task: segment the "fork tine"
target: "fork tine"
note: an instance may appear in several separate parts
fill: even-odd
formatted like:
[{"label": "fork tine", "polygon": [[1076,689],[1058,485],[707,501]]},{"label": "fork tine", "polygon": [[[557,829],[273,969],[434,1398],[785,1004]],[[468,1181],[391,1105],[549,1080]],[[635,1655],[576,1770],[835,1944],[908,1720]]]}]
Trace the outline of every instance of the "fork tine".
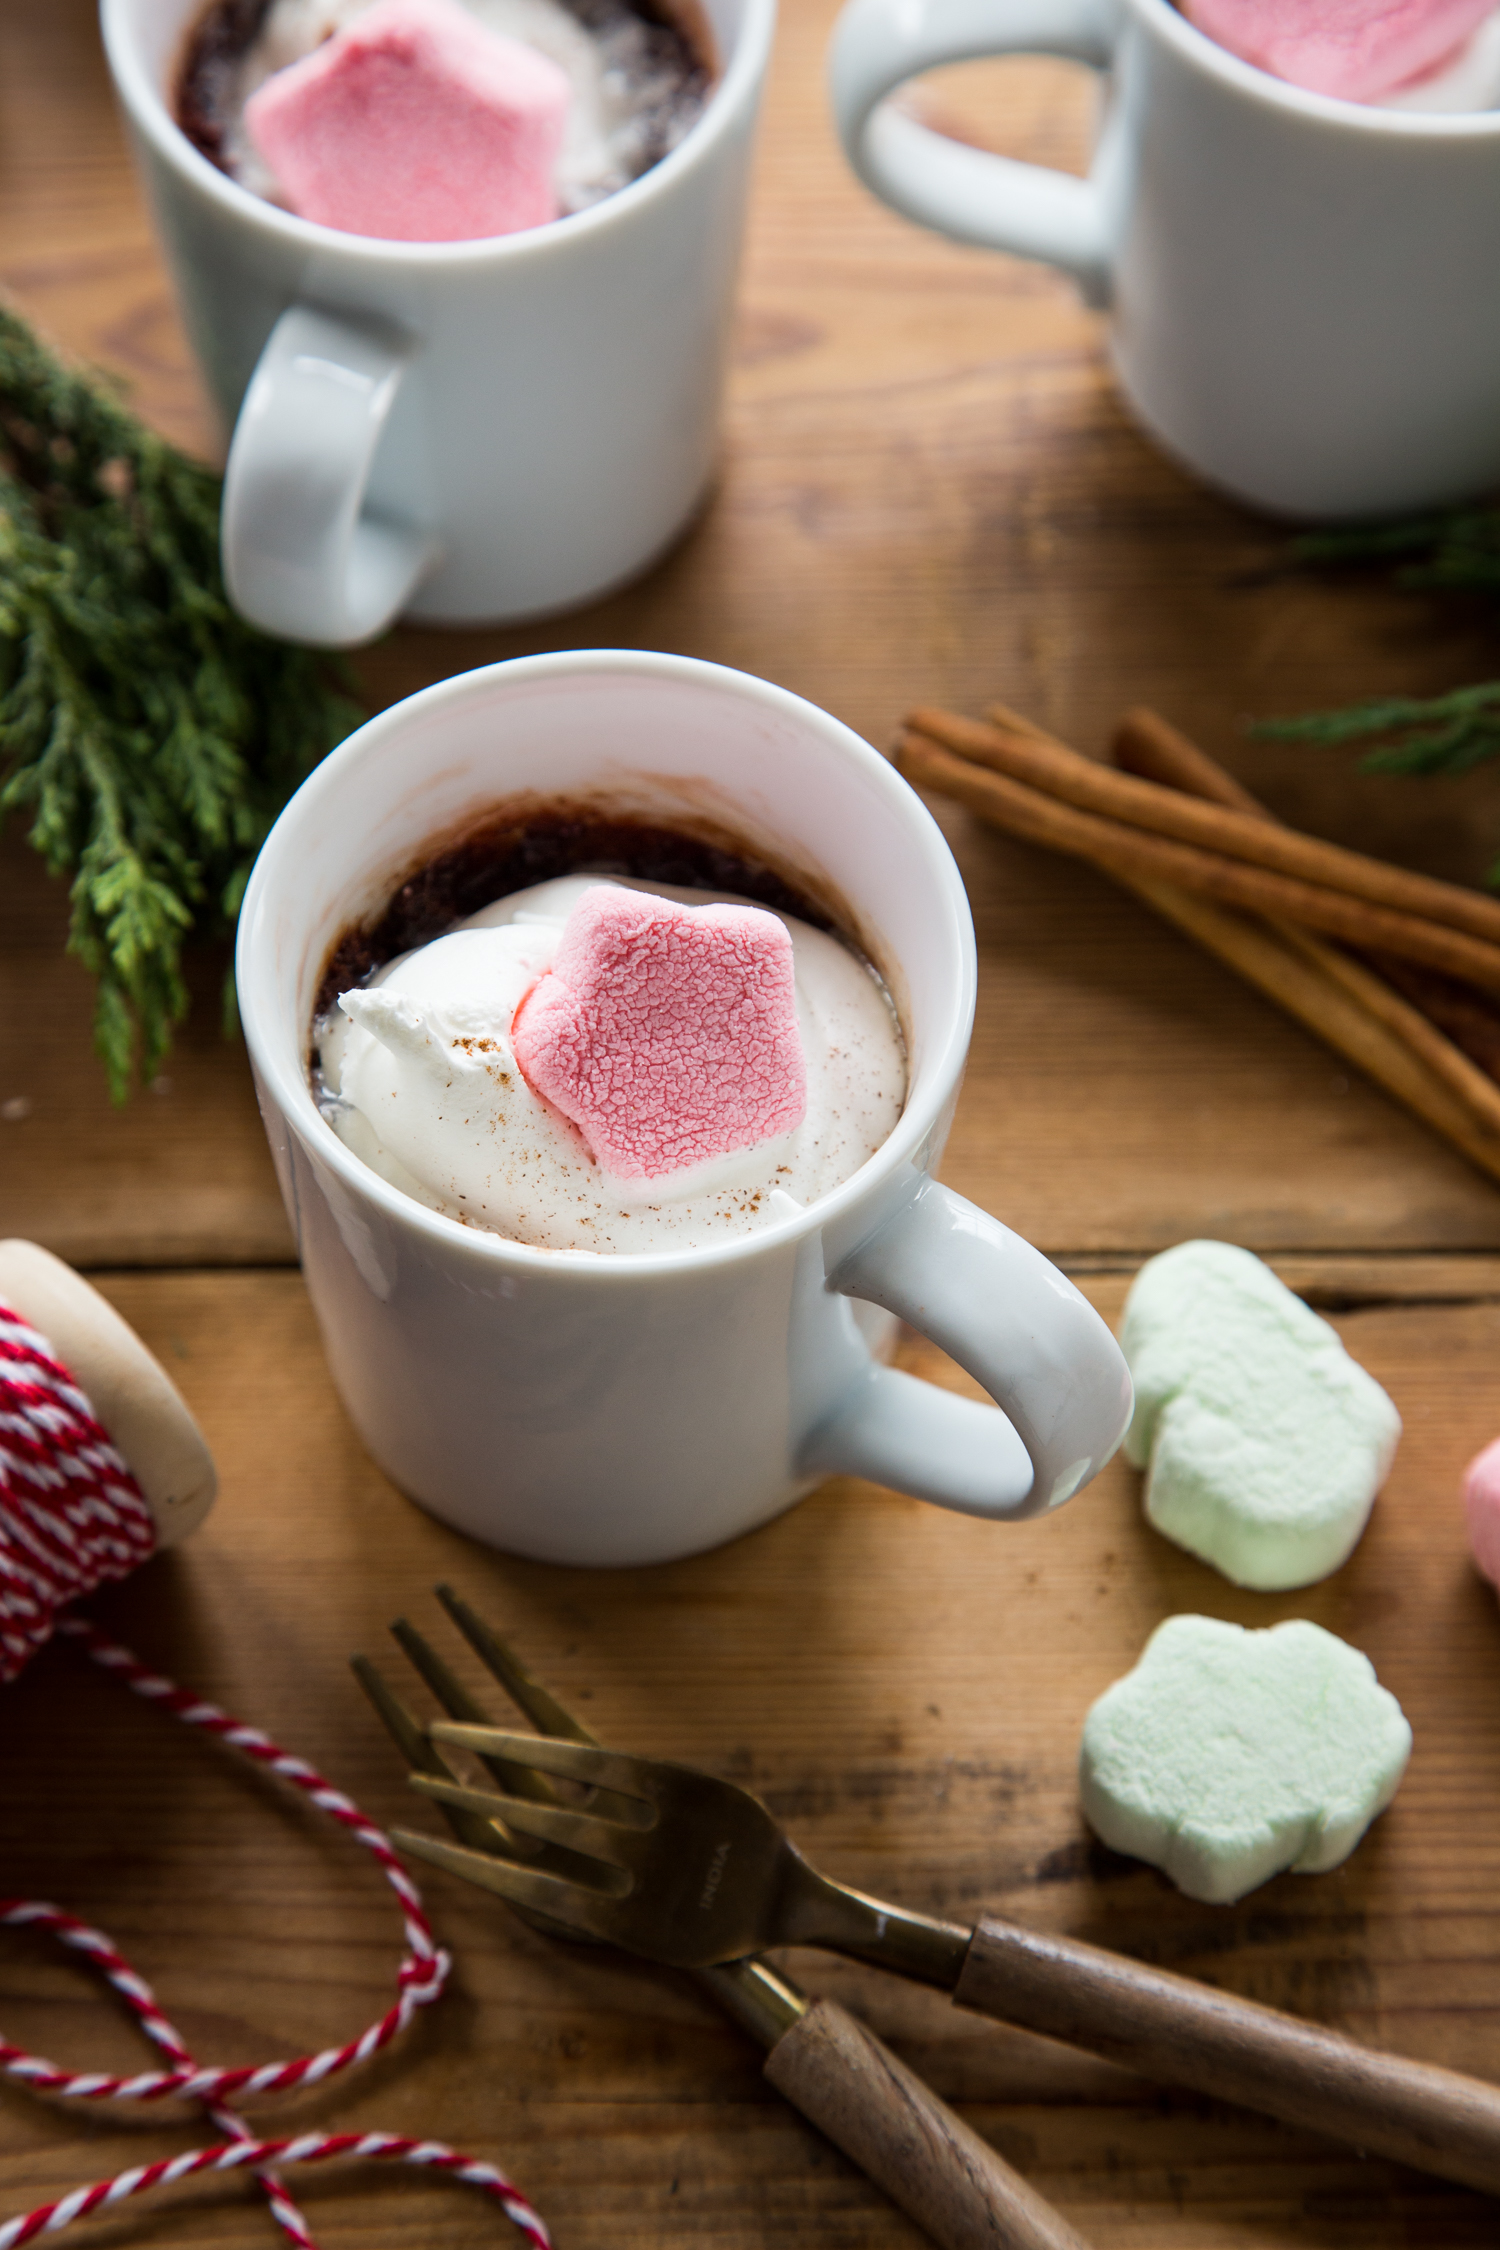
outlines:
[{"label": "fork tine", "polygon": [[[350,1664],[363,1690],[410,1768],[432,1777],[452,1779],[452,1771],[415,1716],[365,1656],[355,1654]],[[489,1814],[478,1808],[473,1809],[450,1807],[450,1821],[465,1844],[482,1851],[504,1849],[505,1839]]]},{"label": "fork tine", "polygon": [[449,1770],[437,1749],[428,1739],[420,1723],[366,1656],[358,1652],[350,1658],[351,1667],[362,1688],[408,1765],[427,1772],[442,1773]]},{"label": "fork tine", "polygon": [[[418,1771],[408,1776],[412,1787],[441,1805],[480,1816],[487,1814],[501,1821],[505,1827],[564,1846],[591,1862],[596,1877],[600,1868],[624,1873],[614,1853],[624,1832],[619,1823],[602,1820],[587,1813],[492,1794]],[[628,1882],[618,1890],[621,1896],[629,1886]]]},{"label": "fork tine", "polygon": [[[407,1619],[398,1617],[389,1630],[451,1718],[480,1725],[489,1724],[489,1713],[469,1692],[443,1657]],[[482,1762],[505,1793],[551,1803],[556,1801],[556,1791],[530,1766],[485,1757]]]},{"label": "fork tine", "polygon": [[[414,1728],[421,1755],[410,1755],[408,1762],[416,1771],[449,1783],[456,1794],[443,1801],[451,1825],[466,1845],[547,1866],[562,1877],[586,1881],[600,1854],[588,1846],[579,1865],[565,1845],[551,1847],[542,1839],[550,1833],[524,1821],[502,1817],[501,1805],[514,1808],[529,1800],[547,1808],[559,1805],[556,1787],[536,1770],[492,1758],[481,1761],[500,1786],[499,1793],[464,1791],[460,1779],[410,1712],[402,1711],[408,1731]],[[442,1657],[406,1619],[395,1622],[391,1631],[433,1691],[451,1711],[456,1704],[464,1716],[485,1722],[489,1716],[451,1671]],[[598,1793],[600,1816],[619,1805],[627,1822],[632,1818],[634,1804]]]},{"label": "fork tine", "polygon": [[[596,1747],[600,1741],[531,1673],[505,1639],[448,1584],[436,1585],[435,1594],[487,1669],[543,1735]],[[601,1788],[592,1797],[588,1808],[602,1817],[629,1821],[633,1815],[633,1801]],[[449,1706],[451,1718],[484,1722],[488,1715],[480,1710],[460,1710]],[[555,1802],[555,1793],[539,1781],[528,1794]]]},{"label": "fork tine", "polygon": [[473,1723],[488,1723],[489,1714],[452,1671],[442,1656],[405,1616],[393,1620],[388,1629],[450,1717]]},{"label": "fork tine", "polygon": [[[582,1726],[525,1667],[501,1636],[447,1583],[435,1586],[436,1596],[488,1670],[543,1735],[593,1746],[599,1739]],[[483,1720],[484,1713],[454,1711],[453,1718]]]},{"label": "fork tine", "polygon": [[482,1757],[493,1756],[508,1762],[530,1766],[588,1786],[603,1785],[636,1801],[636,1825],[650,1825],[641,1818],[641,1809],[650,1803],[642,1788],[640,1762],[634,1757],[551,1737],[522,1734],[487,1725],[434,1721],[428,1731],[432,1740],[468,1749]]},{"label": "fork tine", "polygon": [[[413,1773],[457,1783],[452,1769],[429,1739],[422,1724],[367,1658],[358,1654],[351,1659],[352,1670]],[[572,1854],[514,1833],[481,1810],[476,1812],[452,1804],[443,1806],[444,1817],[462,1843],[488,1859],[510,1864],[517,1853],[526,1854],[539,1866],[562,1861],[566,1875],[580,1874],[597,1864],[592,1860],[571,1865]],[[587,1940],[590,1935],[570,1922],[560,1922],[538,1913],[532,1918],[550,1935],[569,1941]]]},{"label": "fork tine", "polygon": [[614,1937],[613,1900],[527,1866],[412,1831],[394,1829],[391,1837],[400,1850],[463,1878],[498,1895],[512,1905],[566,1928],[569,1933],[609,1941]]}]

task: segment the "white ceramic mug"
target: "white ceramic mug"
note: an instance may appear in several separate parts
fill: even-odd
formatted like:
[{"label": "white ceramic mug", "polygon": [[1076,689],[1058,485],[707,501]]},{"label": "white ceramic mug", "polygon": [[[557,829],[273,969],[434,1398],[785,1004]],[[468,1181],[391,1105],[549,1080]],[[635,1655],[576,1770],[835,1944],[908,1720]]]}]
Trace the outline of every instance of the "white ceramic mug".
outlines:
[{"label": "white ceramic mug", "polygon": [[[256,864],[239,922],[238,997],[268,1133],[336,1384],[367,1447],[394,1482],[438,1516],[490,1543],[543,1560],[610,1565],[656,1562],[710,1547],[769,1519],[830,1472],[851,1471],[974,1515],[1029,1517],[1067,1500],[1115,1450],[1129,1419],[1132,1387],[1111,1333],[1074,1287],[1032,1247],[932,1178],[950,1123],[970,1037],[977,974],[963,883],[940,832],[913,791],[875,751],[830,716],[768,683],[697,661],[638,652],[582,652],[526,658],[441,682],[369,722],[314,771],[279,818]],[[450,1220],[408,1198],[354,1156],[316,1110],[307,1072],[311,1008],[334,940],[382,907],[429,842],[525,791],[602,801],[689,830],[712,818],[744,846],[843,907],[897,1001],[909,1047],[908,1098],[892,1136],[848,1181],[789,1219],[714,1247],[622,1254],[541,1251]],[[903,1316],[970,1370],[998,1403],[987,1407],[878,1364],[869,1339]]]},{"label": "white ceramic mug", "polygon": [[638,573],[676,538],[701,502],[714,466],[753,128],[774,19],[774,0],[704,0],[722,71],[702,118],[662,162],[604,202],[541,228],[479,242],[389,243],[301,220],[239,187],[191,144],[170,113],[171,79],[186,28],[204,0],[101,0],[105,44],[191,340],[232,439],[226,480],[222,558],[232,600],[253,623],[290,639],[347,647],[371,638],[397,615],[445,624],[523,619],[586,601]]},{"label": "white ceramic mug", "polygon": [[[1239,60],[1201,34],[1166,0],[850,0],[838,23],[830,58],[832,100],[847,156],[867,185],[905,215],[956,238],[1046,261],[1073,275],[1090,304],[1110,309],[1113,366],[1130,407],[1166,452],[1231,495],[1293,518],[1348,519],[1426,508],[1493,487],[1500,470],[1500,113],[1437,114],[1366,107],[1302,91]],[[890,99],[906,81],[943,63],[1020,52],[1065,57],[1109,74],[1095,161],[1087,181],[959,145],[924,128]]]}]

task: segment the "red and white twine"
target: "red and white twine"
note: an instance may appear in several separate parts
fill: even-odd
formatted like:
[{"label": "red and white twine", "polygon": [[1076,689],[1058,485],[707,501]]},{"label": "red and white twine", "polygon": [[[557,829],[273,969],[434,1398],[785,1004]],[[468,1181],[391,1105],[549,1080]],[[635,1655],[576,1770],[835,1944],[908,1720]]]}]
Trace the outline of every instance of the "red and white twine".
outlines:
[{"label": "red and white twine", "polygon": [[94,1416],[86,1397],[40,1335],[0,1301],[0,1682],[10,1680],[51,1635],[59,1608],[109,1580],[124,1577],[148,1558],[156,1543],[155,1523],[134,1475]]},{"label": "red and white twine", "polygon": [[171,2097],[196,2101],[223,2137],[219,2143],[126,2170],[0,2225],[0,2250],[8,2250],[140,2194],[201,2172],[252,2172],[286,2238],[300,2250],[317,2250],[307,2222],[279,2176],[284,2167],[348,2156],[394,2161],[455,2177],[493,2198],[536,2250],[550,2250],[550,2237],[536,2209],[499,2169],[433,2141],[376,2133],[256,2137],[229,2101],[315,2086],[386,2047],[442,1990],[451,1964],[434,1938],[416,1886],[386,1837],[341,1791],[265,1735],[152,1671],[82,1618],[58,1616],[61,1607],[146,1560],[155,1544],[154,1522],[132,1473],[92,1414],[87,1400],[40,1336],[0,1302],[0,1682],[10,1679],[55,1630],[80,1641],[93,1659],[138,1694],[255,1761],[298,1790],[373,1856],[401,1905],[406,1943],[392,2006],[354,2039],[311,2056],[256,2066],[205,2066],[197,2061],[149,1987],[104,1934],[48,1902],[0,1898],[0,1926],[40,1928],[81,1956],[114,1989],[169,2066],[126,2076],[67,2070],[0,2037],[0,2071],[35,2092],[63,2097],[148,2102]]}]

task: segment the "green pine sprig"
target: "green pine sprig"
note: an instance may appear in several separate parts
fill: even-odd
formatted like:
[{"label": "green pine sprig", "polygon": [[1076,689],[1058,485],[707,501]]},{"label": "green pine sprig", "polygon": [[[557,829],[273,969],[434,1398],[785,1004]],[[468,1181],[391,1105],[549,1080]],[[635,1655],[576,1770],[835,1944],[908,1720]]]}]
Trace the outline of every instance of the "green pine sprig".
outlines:
[{"label": "green pine sprig", "polygon": [[1336,710],[1258,722],[1253,731],[1264,738],[1336,745],[1386,736],[1395,738],[1371,750],[1360,763],[1363,771],[1423,775],[1464,773],[1500,753],[1500,682],[1487,682],[1428,698],[1384,697]]},{"label": "green pine sprig", "polygon": [[325,654],[272,641],[237,618],[226,600],[218,559],[220,479],[142,425],[100,379],[59,362],[14,313],[0,305],[0,815],[28,818],[30,841],[70,888],[69,948],[96,980],[95,1041],[116,1100],[157,1071],[188,1003],[181,958],[187,939],[231,930],[255,854],[282,804],[312,766],[363,717]]},{"label": "green pine sprig", "polygon": [[1291,561],[1304,567],[1336,567],[1397,562],[1394,583],[1415,590],[1469,591],[1484,594],[1500,593],[1500,508],[1453,509],[1392,525],[1351,527],[1302,535],[1291,543]]},{"label": "green pine sprig", "polygon": [[[1375,745],[1360,762],[1361,771],[1414,775],[1460,775],[1500,755],[1500,683],[1491,680],[1428,698],[1379,697],[1345,708],[1259,722],[1250,730],[1259,737],[1329,746],[1364,741]],[[1303,535],[1291,543],[1290,560],[1295,567],[1316,569],[1354,566],[1390,566],[1394,584],[1415,590],[1500,595],[1500,507],[1454,509],[1393,525],[1349,528]],[[1499,861],[1485,880],[1500,888]]]}]

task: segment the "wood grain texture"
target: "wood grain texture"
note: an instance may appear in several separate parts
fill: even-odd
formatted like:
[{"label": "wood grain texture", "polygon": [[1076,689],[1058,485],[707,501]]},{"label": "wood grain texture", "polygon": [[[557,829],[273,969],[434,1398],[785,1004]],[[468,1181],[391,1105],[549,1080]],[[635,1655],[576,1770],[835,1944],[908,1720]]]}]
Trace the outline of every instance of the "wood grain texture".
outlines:
[{"label": "wood grain texture", "polygon": [[201,949],[189,963],[194,1008],[157,1080],[122,1109],[113,1109],[93,1047],[91,980],[65,954],[67,900],[17,831],[0,839],[0,1234],[32,1237],[74,1264],[292,1263],[295,1253],[265,1142],[242,1043],[225,1039],[221,1019],[228,950]]},{"label": "wood grain texture", "polygon": [[1270,999],[1448,1140],[1490,1177],[1500,1179],[1500,1089],[1425,1017],[1356,960],[1290,924],[1271,923],[1223,909],[1171,885],[1121,877],[1132,892]]},{"label": "wood grain texture", "polygon": [[768,2054],[765,2069],[767,2079],[889,2195],[942,2250],[1088,2250],[1081,2237],[993,2149],[959,2119],[935,2104],[930,2090],[846,2010],[825,1996],[813,2004]]},{"label": "wood grain texture", "polygon": [[[1496,1425],[1500,1295],[1461,1302],[1475,1269],[1462,1258],[1414,1267],[1415,1301],[1383,1293],[1377,1267],[1339,1331],[1395,1399],[1407,1426],[1392,1478],[1355,1556],[1322,1586],[1275,1597],[1235,1590],[1144,1524],[1135,1476],[1119,1463],[1051,1520],[1000,1529],[836,1482],[756,1536],[680,1565],[624,1574],[557,1571],[481,1551],[408,1505],[363,1458],[330,1388],[300,1279],[290,1271],[113,1276],[106,1292],[173,1372],[221,1464],[224,1495],[200,1533],[97,1605],[143,1655],[287,1739],[388,1825],[427,1819],[344,1665],[357,1646],[402,1676],[385,1625],[407,1609],[467,1667],[427,1590],[448,1576],[605,1739],[702,1764],[758,1791],[817,1865],[861,1888],[956,1918],[994,1911],[1189,1974],[1425,2061],[1491,2076],[1500,1984],[1500,1620],[1463,1556],[1458,1472]],[[510,2164],[570,2250],[692,2242],[728,2250],[792,2243],[916,2244],[908,2223],[765,2088],[755,2050],[679,1979],[617,1957],[549,1945],[476,1892],[433,1876],[427,1897],[457,1964],[454,1989],[399,2053],[308,2103],[263,2105],[257,2116],[435,2132]],[[0,1859],[6,1891],[55,1898],[117,1934],[201,2054],[262,2060],[345,2036],[384,2006],[399,1940],[392,1904],[367,1864],[300,1808],[56,1648],[7,1689],[0,1739]],[[857,1965],[799,1953],[797,1977],[859,2013],[1100,2250],[1377,2250],[1493,2241],[1492,2202],[974,2017]],[[1074,1766],[1083,1714],[1164,1616],[1190,1609],[1260,1625],[1303,1614],[1364,1648],[1411,1718],[1417,1743],[1400,1796],[1344,1868],[1324,1877],[1282,1877],[1232,1908],[1205,1907],[1091,1841],[1078,1812]],[[0,2087],[0,2212],[193,2138],[160,2119],[74,2118]],[[127,2067],[135,2041],[77,1972],[11,1934],[0,1944],[0,2029],[66,2061]],[[312,2199],[332,2243],[489,2243],[496,2221],[459,2195],[321,2182]],[[267,2222],[235,2191],[202,2192],[152,2222],[165,2241],[257,2245]],[[972,1391],[929,1347],[912,1345],[904,1364]],[[1124,1276],[1089,1284],[1095,1303],[1117,1319]]]},{"label": "wood grain texture", "polygon": [[[1239,1593],[1148,1530],[1122,1465],[1049,1522],[1000,1530],[842,1483],[720,1555],[630,1575],[557,1572],[480,1551],[410,1508],[363,1458],[330,1389],[261,1139],[243,1053],[218,1038],[219,960],[194,965],[198,1006],[157,1090],[112,1113],[88,1047],[88,986],[61,954],[65,906],[16,835],[0,846],[0,1223],[92,1265],[183,1387],[221,1464],[224,1498],[201,1532],[99,1605],[146,1656],[288,1739],[388,1824],[424,1817],[344,1665],[406,1607],[441,1634],[429,1584],[450,1576],[606,1738],[699,1762],[757,1789],[814,1857],[846,1880],[946,1914],[996,1911],[1194,1974],[1424,2060],[1485,2074],[1500,2006],[1500,1623],[1463,1557],[1457,1476],[1500,1420],[1500,1197],[1455,1154],[1115,886],[937,807],[973,898],[982,954],[979,1023],[945,1176],[1068,1262],[1112,1318],[1141,1253],[1197,1232],[1246,1241],[1327,1310],[1403,1410],[1407,1436],[1368,1535],[1335,1578],[1294,1598]],[[532,632],[400,632],[360,661],[372,708],[463,666],[550,645],[655,645],[750,667],[816,699],[883,746],[915,700],[976,712],[999,696],[1091,752],[1130,703],[1165,710],[1295,826],[1452,880],[1477,880],[1500,838],[1495,783],[1356,779],[1353,756],[1247,739],[1243,718],[1489,676],[1490,619],[1365,585],[1275,576],[1281,535],[1191,486],[1135,436],[1111,395],[1096,322],[1051,275],[938,242],[890,216],[847,179],[825,120],[821,75],[833,0],[788,0],[767,108],[719,490],[683,546],[635,589]],[[357,2078],[256,2118],[437,2133],[510,2164],[569,2250],[910,2249],[913,2227],[766,2086],[752,2046],[683,1982],[635,1963],[549,1944],[473,1892],[433,1879],[428,1895],[457,1963],[452,1991],[400,2049]],[[0,1718],[0,1889],[56,1898],[116,1933],[205,2058],[267,2059],[342,2038],[386,2005],[400,1932],[379,1879],[302,1808],[56,1648],[6,1690]],[[1206,1909],[1091,1842],[1078,1815],[1073,1767],[1083,1713],[1167,1613],[1194,1608],[1256,1624],[1303,1613],[1366,1648],[1414,1721],[1417,1748],[1400,1798],[1345,1868]],[[997,2025],[849,1963],[799,1956],[798,1975],[859,2012],[1101,2250],[1478,2250],[1495,2238],[1492,2202]],[[186,444],[216,447],[110,104],[90,0],[0,8],[0,286],[63,343],[123,375],[150,419]],[[191,2118],[72,2114],[0,2087],[0,2215],[200,2137]],[[333,2250],[480,2250],[501,2224],[457,2189],[323,2176],[306,2193]],[[133,2067],[138,2044],[78,1970],[8,1934],[0,1942],[0,2029],[63,2061]],[[937,75],[924,98],[945,125],[1053,162],[1079,153],[1078,78],[1057,65]],[[247,2189],[198,2185],[77,2239],[252,2250],[273,2237]],[[909,1345],[905,1365],[970,1390],[927,1346]]]},{"label": "wood grain texture", "polygon": [[1146,1968],[1100,1947],[1085,1946],[984,1915],[977,1926],[955,1990],[958,2004],[1102,2056],[1151,2079],[1251,2107],[1287,2122],[1331,2133],[1362,2152],[1392,2158],[1493,2195],[1500,2194],[1500,2090],[1477,2078],[1411,2061],[1216,1989],[1204,1981]]}]

